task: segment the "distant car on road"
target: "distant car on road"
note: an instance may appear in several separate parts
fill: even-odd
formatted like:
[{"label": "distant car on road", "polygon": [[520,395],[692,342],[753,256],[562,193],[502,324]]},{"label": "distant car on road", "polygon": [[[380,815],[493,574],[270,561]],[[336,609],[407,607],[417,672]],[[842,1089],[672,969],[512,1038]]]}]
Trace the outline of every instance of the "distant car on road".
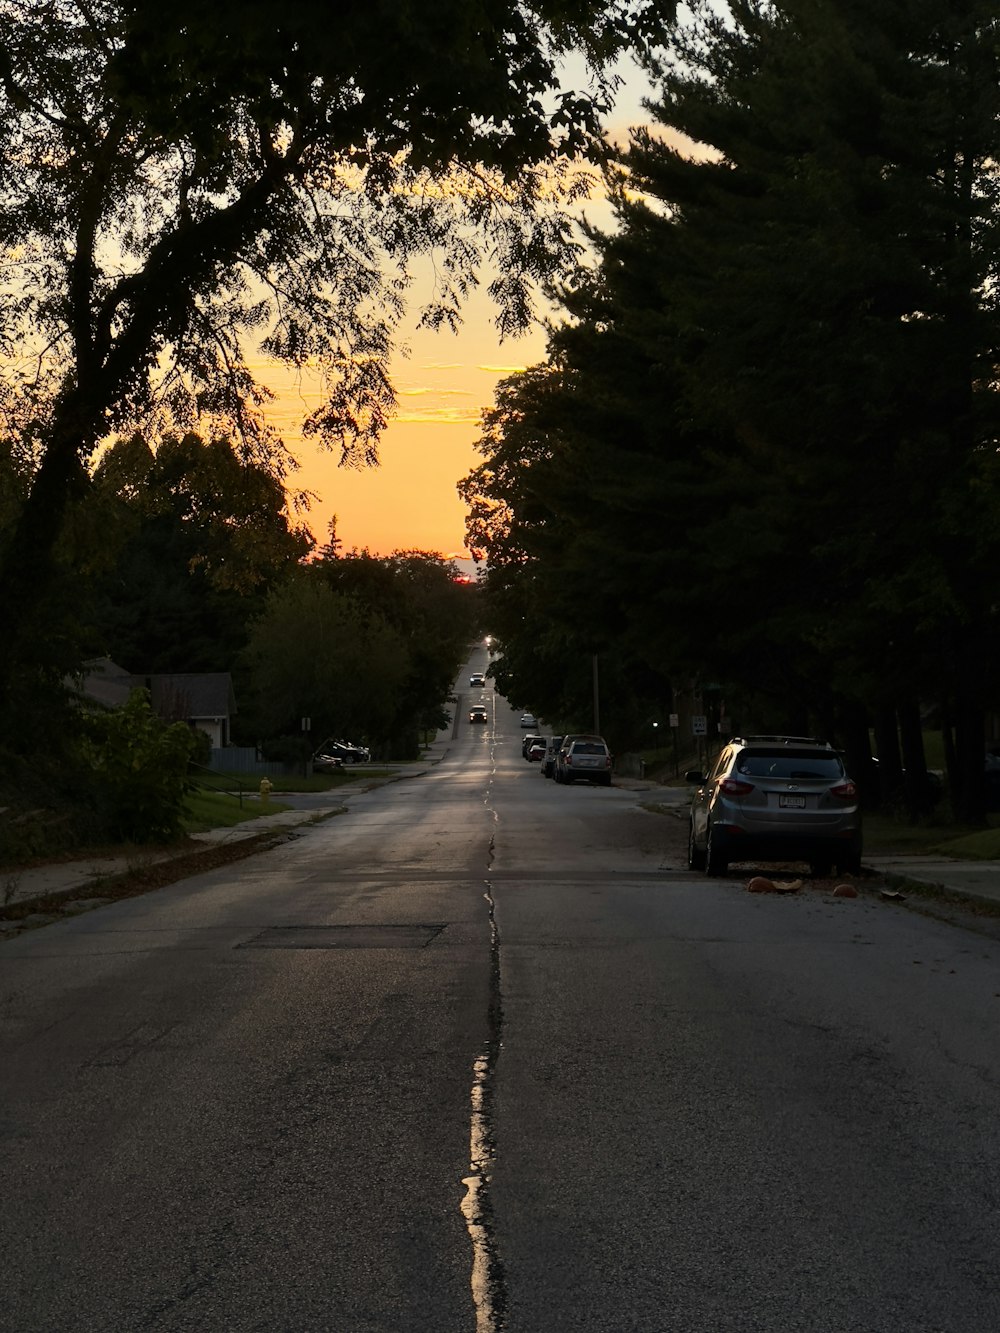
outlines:
[{"label": "distant car on road", "polygon": [[530,729],[538,726],[537,718],[529,712],[523,712],[520,718],[520,727],[523,729]]},{"label": "distant car on road", "polygon": [[484,687],[486,683],[486,678],[485,673],[477,672],[470,675],[469,683],[471,687]]},{"label": "distant car on road", "polygon": [[522,737],[522,757],[528,760],[530,747],[537,742],[543,740],[544,738],[533,733],[529,733]]},{"label": "distant car on road", "polygon": [[487,708],[483,705],[472,705],[469,711],[469,719],[470,723],[487,723],[488,719]]},{"label": "distant car on road", "polygon": [[527,759],[532,762],[540,762],[544,757],[546,750],[546,741],[544,737],[535,737],[532,741],[528,748],[527,755]]}]

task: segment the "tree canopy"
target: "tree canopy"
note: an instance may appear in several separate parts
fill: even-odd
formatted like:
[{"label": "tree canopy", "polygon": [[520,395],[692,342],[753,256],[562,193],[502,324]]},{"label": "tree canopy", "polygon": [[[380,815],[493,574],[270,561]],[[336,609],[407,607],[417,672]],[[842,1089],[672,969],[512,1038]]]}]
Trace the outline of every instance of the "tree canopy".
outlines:
[{"label": "tree canopy", "polygon": [[[41,599],[68,501],[85,482],[84,464],[102,438],[131,429],[230,432],[249,461],[265,462],[281,477],[290,464],[260,410],[268,397],[250,367],[250,352],[320,369],[327,397],[305,428],[351,457],[371,457],[394,400],[386,366],[416,253],[433,254],[438,286],[420,312],[428,325],[453,324],[487,257],[497,268],[491,287],[503,331],[515,330],[531,316],[531,285],[573,250],[560,205],[582,187],[571,161],[602,150],[598,121],[609,100],[609,64],[625,46],[640,48],[663,33],[666,0],[562,0],[345,3],[335,10],[311,2],[179,4],[167,12],[145,0],[96,0],[91,5],[0,0],[4,39],[0,53],[0,405],[9,437],[25,442],[34,460],[29,493],[0,553],[0,621],[14,628],[0,655],[1,677],[41,630]],[[559,61],[582,48],[594,76],[582,90],[558,87]]]},{"label": "tree canopy", "polygon": [[[954,729],[953,781],[959,809],[977,815],[985,706],[996,698],[987,665],[996,657],[997,453],[1000,402],[996,393],[998,168],[998,24],[991,7],[976,0],[860,6],[849,0],[778,0],[774,3],[693,4],[651,111],[671,135],[638,131],[617,173],[619,232],[598,238],[599,269],[564,293],[568,322],[553,336],[549,370],[560,386],[541,411],[532,379],[504,391],[518,407],[483,437],[487,461],[471,479],[474,539],[484,501],[503,517],[491,598],[509,599],[511,585],[544,586],[549,617],[640,653],[678,679],[691,672],[733,684],[788,719],[809,712],[822,728],[867,746],[866,718],[886,705],[911,719],[921,704],[937,706]],[[531,518],[540,480],[549,514]],[[588,590],[586,617],[571,589]],[[506,558],[503,541],[520,551],[520,561]],[[520,446],[534,430],[535,453]]]},{"label": "tree canopy", "polygon": [[274,738],[297,741],[301,717],[311,717],[313,741],[331,735],[369,743],[379,752],[408,757],[419,753],[419,730],[426,725],[436,728],[476,624],[478,589],[459,582],[455,564],[431,553],[407,550],[384,558],[357,551],[342,557],[330,554],[308,563],[270,592],[262,614],[253,626],[242,672],[245,690],[240,729],[257,728],[247,739]]},{"label": "tree canopy", "polygon": [[312,547],[310,537],[288,514],[287,498],[280,482],[259,464],[243,462],[229,440],[206,441],[190,433],[165,438],[154,452],[139,434],[120,440],[103,453],[84,501],[74,509],[74,528],[85,530],[78,544],[92,548],[92,646],[95,654],[108,655],[128,670],[140,673],[230,670],[247,641],[250,625],[261,614],[268,591],[294,571]]}]

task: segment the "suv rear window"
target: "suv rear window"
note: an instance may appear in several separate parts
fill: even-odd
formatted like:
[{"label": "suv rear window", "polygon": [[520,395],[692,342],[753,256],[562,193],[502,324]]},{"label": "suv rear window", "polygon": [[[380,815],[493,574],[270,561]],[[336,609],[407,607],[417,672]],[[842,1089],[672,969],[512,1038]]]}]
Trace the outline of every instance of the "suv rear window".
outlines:
[{"label": "suv rear window", "polygon": [[844,771],[839,756],[827,750],[811,752],[801,751],[790,753],[785,749],[772,751],[748,751],[740,755],[736,766],[739,773],[751,776],[785,779],[833,779],[841,777]]},{"label": "suv rear window", "polygon": [[575,753],[598,755],[602,755],[606,753],[606,747],[600,743],[582,742],[577,742],[572,745],[572,751]]}]

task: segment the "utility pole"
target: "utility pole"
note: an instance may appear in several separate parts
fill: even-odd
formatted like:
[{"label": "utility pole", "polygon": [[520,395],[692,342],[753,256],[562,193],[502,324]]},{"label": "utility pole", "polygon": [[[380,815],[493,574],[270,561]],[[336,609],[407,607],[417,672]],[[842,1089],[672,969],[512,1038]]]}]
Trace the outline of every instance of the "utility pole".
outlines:
[{"label": "utility pole", "polygon": [[598,661],[598,656],[595,652],[592,656],[593,700],[594,734],[600,735],[599,684]]}]

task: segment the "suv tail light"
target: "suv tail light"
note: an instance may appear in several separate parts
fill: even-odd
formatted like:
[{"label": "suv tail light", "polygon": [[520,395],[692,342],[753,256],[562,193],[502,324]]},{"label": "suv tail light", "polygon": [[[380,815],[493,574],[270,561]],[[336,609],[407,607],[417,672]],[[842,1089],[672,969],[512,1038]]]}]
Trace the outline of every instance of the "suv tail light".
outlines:
[{"label": "suv tail light", "polygon": [[749,793],[754,790],[754,785],[744,781],[731,778],[726,778],[720,784],[720,790],[728,795],[737,796],[741,796]]},{"label": "suv tail light", "polygon": [[852,781],[848,780],[830,788],[830,795],[843,800],[850,800],[855,798],[857,794],[857,789],[855,785]]}]

